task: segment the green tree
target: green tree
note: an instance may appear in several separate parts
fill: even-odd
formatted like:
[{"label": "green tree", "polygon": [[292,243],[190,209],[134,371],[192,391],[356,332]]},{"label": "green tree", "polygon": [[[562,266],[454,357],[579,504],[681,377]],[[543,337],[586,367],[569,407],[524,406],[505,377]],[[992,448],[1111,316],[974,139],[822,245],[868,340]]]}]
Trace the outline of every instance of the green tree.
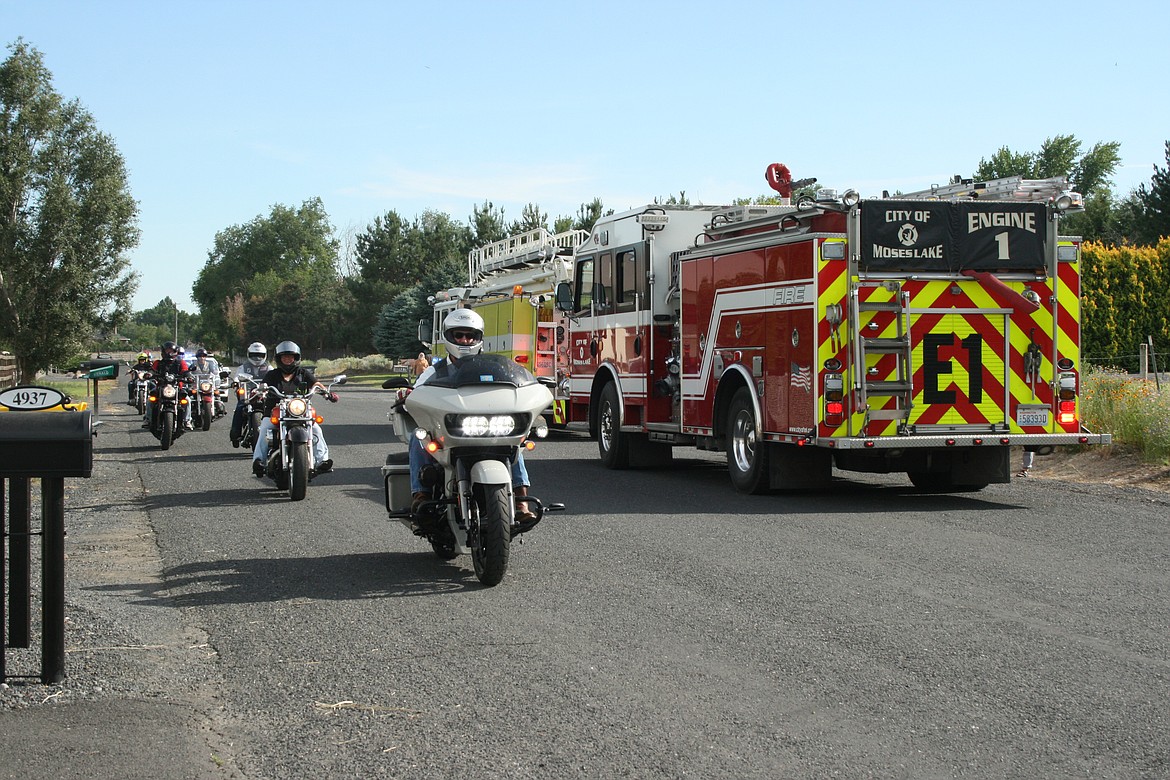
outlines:
[{"label": "green tree", "polygon": [[1154,174],[1148,187],[1144,184],[1138,186],[1136,193],[1135,216],[1135,241],[1146,244],[1153,244],[1158,242],[1160,238],[1170,236],[1170,141],[1166,141],[1165,148],[1166,169],[1154,165]]},{"label": "green tree", "polygon": [[613,214],[613,209],[606,211],[600,198],[595,198],[588,203],[582,203],[579,207],[575,217],[563,216],[557,218],[554,225],[554,233],[558,234],[572,230],[584,230],[588,232],[602,216]]},{"label": "green tree", "polygon": [[1040,179],[1062,176],[1068,177],[1073,189],[1088,198],[1094,194],[1109,189],[1109,180],[1120,163],[1120,142],[1098,142],[1086,154],[1081,154],[1082,143],[1071,135],[1058,135],[1045,140],[1038,152],[1016,153],[1003,146],[988,159],[981,159],[973,177],[978,180],[988,180],[1017,175],[1032,179]]},{"label": "green tree", "polygon": [[206,337],[222,348],[242,347],[260,336],[240,330],[240,322],[263,322],[285,286],[296,281],[303,285],[314,283],[330,288],[341,284],[336,265],[339,245],[321,200],[313,197],[297,208],[276,204],[268,216],[258,216],[249,223],[230,227],[217,233],[214,245],[192,288],[193,298],[200,306]]},{"label": "green tree", "polygon": [[539,206],[532,202],[523,206],[521,218],[511,223],[508,229],[508,235],[514,236],[542,228],[547,230],[549,222],[548,215],[540,210]]},{"label": "green tree", "polygon": [[423,346],[417,337],[419,322],[431,322],[433,306],[429,299],[434,293],[464,283],[467,271],[463,265],[452,261],[437,263],[419,283],[403,291],[380,311],[373,332],[373,342],[379,353],[391,358],[413,357]]},{"label": "green tree", "polygon": [[124,254],[138,244],[137,205],[130,194],[124,161],[110,137],[98,131],[93,116],[75,100],[66,102],[55,90],[41,53],[19,39],[9,47],[10,55],[0,66],[0,343],[16,355],[18,371],[25,382],[50,365],[67,362],[82,350],[93,332],[126,322],[137,279]]},{"label": "green tree", "polygon": [[473,248],[481,247],[496,241],[500,241],[508,236],[507,227],[503,209],[498,209],[489,201],[485,201],[482,207],[473,207],[473,213],[470,218]]}]

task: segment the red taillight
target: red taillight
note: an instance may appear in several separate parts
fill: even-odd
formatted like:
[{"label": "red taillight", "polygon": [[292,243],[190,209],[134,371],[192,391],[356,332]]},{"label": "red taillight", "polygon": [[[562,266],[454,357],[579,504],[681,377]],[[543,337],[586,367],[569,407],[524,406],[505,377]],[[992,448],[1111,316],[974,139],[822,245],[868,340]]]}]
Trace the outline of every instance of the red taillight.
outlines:
[{"label": "red taillight", "polygon": [[839,417],[843,415],[844,407],[843,402],[837,401],[831,401],[826,403],[825,411],[827,416]]},{"label": "red taillight", "polygon": [[520,364],[527,364],[529,361],[529,356],[526,354],[523,354],[515,356],[514,361]]},{"label": "red taillight", "polygon": [[1060,424],[1072,424],[1076,422],[1076,402],[1073,400],[1060,400],[1058,406],[1058,420]]}]

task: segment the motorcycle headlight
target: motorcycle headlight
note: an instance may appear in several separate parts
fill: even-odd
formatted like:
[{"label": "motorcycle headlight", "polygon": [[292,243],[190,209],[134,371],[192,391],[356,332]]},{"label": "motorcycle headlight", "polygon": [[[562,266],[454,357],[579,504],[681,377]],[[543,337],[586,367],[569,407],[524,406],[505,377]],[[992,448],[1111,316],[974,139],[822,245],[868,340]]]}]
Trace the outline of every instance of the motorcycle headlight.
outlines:
[{"label": "motorcycle headlight", "polygon": [[200,382],[200,392],[205,393],[210,393],[212,389],[212,386],[210,382],[205,380]]},{"label": "motorcycle headlight", "polygon": [[287,409],[290,415],[295,416],[304,416],[307,411],[307,404],[304,399],[296,398],[289,401]]},{"label": "motorcycle headlight", "polygon": [[516,415],[449,415],[446,421],[446,426],[454,436],[465,437],[504,437],[514,435],[526,421],[518,419]]},{"label": "motorcycle headlight", "polygon": [[177,393],[177,388],[172,385],[164,385],[162,388],[162,396],[169,399],[176,397]]}]

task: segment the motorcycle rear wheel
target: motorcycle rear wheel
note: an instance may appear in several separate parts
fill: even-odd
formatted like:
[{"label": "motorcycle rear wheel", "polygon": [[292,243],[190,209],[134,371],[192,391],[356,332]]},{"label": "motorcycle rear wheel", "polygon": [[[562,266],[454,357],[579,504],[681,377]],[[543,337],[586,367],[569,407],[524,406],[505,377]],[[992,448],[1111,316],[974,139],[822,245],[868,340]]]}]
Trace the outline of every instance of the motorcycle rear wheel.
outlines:
[{"label": "motorcycle rear wheel", "polygon": [[480,509],[477,523],[473,521],[469,541],[476,576],[483,585],[490,587],[497,585],[503,578],[506,572],[510,554],[510,529],[511,509],[510,492],[507,485],[482,485],[477,492],[476,499]]},{"label": "motorcycle rear wheel", "polygon": [[289,471],[288,488],[290,498],[294,501],[299,501],[305,499],[309,475],[309,444],[305,442],[293,446],[291,450],[291,467]]},{"label": "motorcycle rear wheel", "polygon": [[175,419],[175,413],[171,410],[161,411],[159,422],[160,446],[163,451],[168,450],[173,442]]}]

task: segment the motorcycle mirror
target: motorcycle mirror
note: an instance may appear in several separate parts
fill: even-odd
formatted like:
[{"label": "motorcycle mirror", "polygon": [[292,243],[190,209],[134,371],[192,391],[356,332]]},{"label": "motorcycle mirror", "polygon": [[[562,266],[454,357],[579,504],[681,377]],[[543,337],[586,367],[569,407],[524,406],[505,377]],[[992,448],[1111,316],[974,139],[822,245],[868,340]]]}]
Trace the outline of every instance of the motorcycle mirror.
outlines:
[{"label": "motorcycle mirror", "polygon": [[332,384],[344,385],[347,381],[347,375],[343,374],[336,376],[333,380]]}]

